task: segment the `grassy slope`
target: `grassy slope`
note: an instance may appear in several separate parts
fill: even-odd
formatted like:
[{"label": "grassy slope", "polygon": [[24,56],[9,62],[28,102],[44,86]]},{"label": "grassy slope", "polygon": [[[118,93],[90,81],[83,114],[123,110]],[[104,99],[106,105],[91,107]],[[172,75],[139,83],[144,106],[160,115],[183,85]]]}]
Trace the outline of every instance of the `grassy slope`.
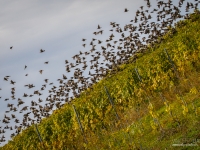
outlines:
[{"label": "grassy slope", "polygon": [[[32,126],[21,133],[10,141],[5,146],[0,149],[37,149],[43,149],[43,145],[47,149],[104,149],[145,149],[149,148],[156,149],[162,149],[166,148],[175,149],[193,149],[199,147],[172,147],[173,140],[184,137],[200,138],[200,100],[199,96],[200,74],[200,15],[198,14],[183,22],[179,23],[179,27],[176,27],[176,32],[165,36],[163,41],[154,48],[150,48],[143,54],[137,54],[138,58],[136,62],[122,65],[116,68],[116,75],[109,75],[90,89],[81,94],[80,98],[75,99],[73,103],[79,114],[81,122],[83,126],[87,143],[85,143],[82,135],[74,112],[71,104],[68,104],[56,111],[48,118],[43,120],[38,126],[41,135],[44,143],[40,143],[34,127]],[[110,103],[103,86],[107,87],[114,102],[116,111],[121,119],[116,121],[115,113]],[[176,72],[171,65],[164,50],[165,47],[176,66]],[[137,68],[139,73],[142,78],[142,82],[139,81],[134,69]]]}]

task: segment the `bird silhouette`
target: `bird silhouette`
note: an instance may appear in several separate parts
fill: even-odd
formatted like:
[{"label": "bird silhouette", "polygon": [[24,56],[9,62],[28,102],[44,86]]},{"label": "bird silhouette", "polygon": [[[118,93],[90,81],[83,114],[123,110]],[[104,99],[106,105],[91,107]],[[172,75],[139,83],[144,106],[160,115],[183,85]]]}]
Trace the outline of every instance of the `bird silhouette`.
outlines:
[{"label": "bird silhouette", "polygon": [[124,10],[124,12],[128,12],[129,11],[126,7]]},{"label": "bird silhouette", "polygon": [[46,51],[42,49],[41,50],[40,48],[40,53],[42,53]]},{"label": "bird silhouette", "polygon": [[40,74],[44,73],[43,72],[43,70],[39,70]]}]

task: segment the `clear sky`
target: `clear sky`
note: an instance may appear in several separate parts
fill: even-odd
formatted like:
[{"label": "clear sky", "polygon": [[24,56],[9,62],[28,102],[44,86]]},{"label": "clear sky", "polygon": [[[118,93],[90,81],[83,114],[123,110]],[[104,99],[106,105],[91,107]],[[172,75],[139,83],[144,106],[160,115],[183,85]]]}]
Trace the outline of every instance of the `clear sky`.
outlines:
[{"label": "clear sky", "polygon": [[[20,0],[16,1],[12,0],[0,1],[0,89],[0,103],[0,127],[4,128],[5,124],[1,123],[5,114],[10,117],[14,113],[19,120],[23,117],[19,112],[24,106],[30,106],[31,100],[37,101],[39,97],[35,96],[23,98],[23,94],[27,93],[28,95],[33,94],[33,90],[40,90],[42,86],[45,82],[44,79],[49,79],[46,89],[40,92],[43,94],[40,97],[44,101],[49,94],[48,91],[52,86],[48,84],[52,82],[58,86],[57,79],[61,79],[64,73],[69,78],[74,75],[71,73],[67,73],[65,69],[65,60],[72,61],[72,56],[79,53],[79,51],[89,51],[91,48],[89,44],[93,37],[105,41],[111,33],[109,30],[111,29],[110,22],[114,22],[119,23],[122,27],[135,18],[135,13],[140,6],[146,6],[146,2],[142,0],[62,0],[56,1],[50,0],[46,1],[36,0]],[[7,106],[8,103],[13,104],[18,108],[17,112],[4,113],[10,109]],[[93,32],[98,30],[97,29],[98,25],[102,26],[103,34],[94,36]],[[26,103],[21,106],[17,107],[17,100],[19,97]],[[8,128],[4,134],[6,139],[10,139],[10,135],[14,130],[11,133]],[[15,87],[15,100],[12,100],[11,95],[11,88]],[[151,10],[156,7],[157,0],[151,0]],[[32,89],[29,89],[23,85],[33,84],[36,86]],[[11,120],[8,126],[13,126],[14,128],[15,123]],[[8,81],[4,81],[4,76],[10,76]],[[11,79],[16,82],[14,85],[9,83]],[[44,49],[45,53],[40,53],[40,49]],[[43,70],[43,74],[39,74],[39,70]],[[125,7],[130,11],[124,12]],[[178,4],[178,0],[175,0],[174,3]],[[48,60],[49,64],[43,64]],[[85,43],[82,38],[87,39]],[[81,46],[86,43],[86,47]],[[10,100],[5,101],[6,97]],[[10,49],[11,45],[14,48]],[[25,64],[27,67],[25,70]]]}]

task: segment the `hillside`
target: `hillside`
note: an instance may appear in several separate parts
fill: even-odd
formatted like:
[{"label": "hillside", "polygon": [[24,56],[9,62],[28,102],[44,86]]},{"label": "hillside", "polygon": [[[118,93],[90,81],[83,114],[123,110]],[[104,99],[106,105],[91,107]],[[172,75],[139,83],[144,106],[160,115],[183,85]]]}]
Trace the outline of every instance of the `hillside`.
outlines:
[{"label": "hillside", "polygon": [[[200,95],[199,91],[200,79],[200,16],[198,11],[191,15],[189,19],[180,22],[166,35],[153,47],[149,47],[142,53],[138,53],[133,58],[129,60],[129,63],[118,66],[109,74],[104,78],[81,94],[80,97],[68,104],[53,112],[51,116],[42,120],[38,127],[43,142],[41,142],[33,125],[16,136],[4,146],[0,148],[5,150],[18,149],[163,149],[167,148],[172,149],[198,149],[198,144],[200,144]],[[196,146],[185,146],[173,147],[172,144],[191,143],[196,139]],[[74,108],[76,108],[83,129],[81,131]]]}]

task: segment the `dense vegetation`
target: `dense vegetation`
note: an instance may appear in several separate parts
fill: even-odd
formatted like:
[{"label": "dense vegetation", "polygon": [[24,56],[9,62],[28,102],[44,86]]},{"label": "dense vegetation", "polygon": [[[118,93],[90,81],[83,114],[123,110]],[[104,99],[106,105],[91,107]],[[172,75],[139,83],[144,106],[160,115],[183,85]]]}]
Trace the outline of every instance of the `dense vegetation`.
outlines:
[{"label": "dense vegetation", "polygon": [[[62,108],[53,112],[51,116],[42,120],[38,127],[43,142],[41,142],[33,125],[15,137],[0,149],[98,149],[162,149],[166,148],[175,149],[171,144],[178,144],[180,138],[187,138],[186,142],[191,143],[190,139],[200,139],[200,99],[199,95],[200,75],[200,17],[199,13],[193,13],[189,19],[177,23],[175,28],[171,29],[169,33],[153,47],[149,47],[145,52],[136,54],[137,60],[124,64],[115,68],[115,74],[111,74],[106,77],[89,89],[82,93],[80,97],[75,99],[72,103],[64,105]],[[76,108],[83,129],[81,131],[73,106]],[[180,147],[179,148],[194,149],[199,147]],[[199,144],[197,140],[196,144]]]}]

